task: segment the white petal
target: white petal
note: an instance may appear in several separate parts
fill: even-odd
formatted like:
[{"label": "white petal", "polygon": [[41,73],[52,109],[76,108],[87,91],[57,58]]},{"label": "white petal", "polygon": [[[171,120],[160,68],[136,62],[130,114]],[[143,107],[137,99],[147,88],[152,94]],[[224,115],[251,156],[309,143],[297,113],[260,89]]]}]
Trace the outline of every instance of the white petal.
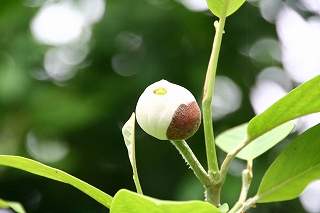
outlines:
[{"label": "white petal", "polygon": [[[165,80],[161,80],[147,87],[140,97],[137,104],[136,109],[136,113],[137,121],[140,126],[144,131],[153,136],[161,140],[167,140],[167,136],[166,133],[169,125],[175,112],[181,104],[186,104],[190,102],[195,100],[194,96],[186,89],[178,85],[169,82]],[[166,90],[166,94],[162,95],[155,94],[155,90],[160,88],[164,88]]]}]

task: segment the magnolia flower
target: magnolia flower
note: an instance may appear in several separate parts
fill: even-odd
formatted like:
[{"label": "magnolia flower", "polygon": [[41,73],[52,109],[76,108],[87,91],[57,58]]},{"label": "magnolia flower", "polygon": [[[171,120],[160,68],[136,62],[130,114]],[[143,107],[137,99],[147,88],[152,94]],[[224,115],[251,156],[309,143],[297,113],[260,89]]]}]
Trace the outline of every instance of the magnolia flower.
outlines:
[{"label": "magnolia flower", "polygon": [[200,109],[193,95],[185,88],[175,84],[173,84],[165,80],[161,80],[154,83],[147,87],[140,97],[136,107],[136,119],[141,128],[147,133],[161,140],[184,140],[192,136],[197,130],[201,122],[201,114]]}]

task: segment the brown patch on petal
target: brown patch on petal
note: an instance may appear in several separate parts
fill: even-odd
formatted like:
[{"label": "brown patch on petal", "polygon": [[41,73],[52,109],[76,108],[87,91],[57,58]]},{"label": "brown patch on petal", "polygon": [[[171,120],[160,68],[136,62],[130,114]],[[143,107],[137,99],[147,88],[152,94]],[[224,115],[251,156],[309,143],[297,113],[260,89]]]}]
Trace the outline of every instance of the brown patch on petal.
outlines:
[{"label": "brown patch on petal", "polygon": [[192,136],[198,129],[200,125],[201,121],[201,112],[198,104],[194,101],[187,104],[181,104],[178,108],[174,114],[171,122],[167,130],[166,134],[168,139],[171,140],[184,140]]}]

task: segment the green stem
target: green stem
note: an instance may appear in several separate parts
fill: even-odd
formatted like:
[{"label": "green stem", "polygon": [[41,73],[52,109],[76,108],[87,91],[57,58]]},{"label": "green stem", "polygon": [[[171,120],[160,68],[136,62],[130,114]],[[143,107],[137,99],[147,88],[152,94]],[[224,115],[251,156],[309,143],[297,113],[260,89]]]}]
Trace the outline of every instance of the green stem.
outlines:
[{"label": "green stem", "polygon": [[213,183],[212,179],[206,172],[192,151],[188,145],[184,140],[180,140],[182,141],[171,141],[173,144],[178,150],[190,167],[194,172],[196,176],[201,182],[205,188],[206,202],[208,202],[216,206],[220,206],[220,194],[221,186],[219,186]]},{"label": "green stem", "polygon": [[201,182],[204,186],[208,186],[212,184],[211,178],[210,177],[206,172],[194,154],[186,142],[187,141],[181,140],[177,141],[171,141],[173,144],[178,150],[190,167],[194,172],[196,176]]},{"label": "green stem", "polygon": [[134,183],[136,187],[138,195],[139,194],[143,194],[139,179],[136,165],[132,167],[133,169],[133,177]]},{"label": "green stem", "polygon": [[205,187],[205,195],[206,199],[205,201],[214,205],[217,207],[219,207],[221,206],[220,203],[221,185],[219,184],[212,184],[212,185]]},{"label": "green stem", "polygon": [[[221,188],[225,181],[228,170],[229,167],[231,162],[240,151],[251,142],[256,138],[247,138],[239,144],[233,149],[235,150],[230,151],[227,155],[221,166],[221,168],[219,174],[219,180],[214,183],[214,191],[213,191],[209,193],[211,194],[215,192],[220,192],[221,190]],[[214,196],[216,200],[218,196],[216,193]],[[219,196],[220,198],[220,193]]]},{"label": "green stem", "polygon": [[244,202],[243,207],[236,212],[236,213],[240,213],[244,212],[250,208],[253,207],[255,207],[255,204],[259,197],[257,195],[252,198],[249,198],[248,200]]},{"label": "green stem", "polygon": [[[259,134],[258,136],[257,136],[253,138],[246,138],[233,149],[232,151],[228,152],[227,156],[226,157],[221,166],[220,173],[220,177],[218,183],[222,185],[224,183],[230,164],[235,157],[240,151],[254,140],[260,136]],[[250,166],[250,170],[251,172],[252,161],[248,161],[248,169]]]},{"label": "green stem", "polygon": [[216,182],[219,178],[219,173],[218,175],[219,168],[217,160],[216,152],[215,148],[213,128],[212,119],[212,114],[211,107],[212,99],[214,88],[214,84],[216,73],[219,54],[226,19],[226,15],[229,1],[226,0],[219,22],[216,21],[214,24],[216,31],[215,35],[211,54],[207,71],[205,83],[202,103],[203,115],[203,121],[205,136],[206,149],[208,168],[208,173]]},{"label": "green stem", "polygon": [[225,180],[228,170],[229,167],[231,162],[235,157],[245,146],[249,144],[252,140],[248,138],[246,138],[246,139],[237,145],[232,151],[228,152],[227,156],[226,157],[221,166],[220,173],[220,177],[218,182],[221,184],[223,184]]},{"label": "green stem", "polygon": [[238,200],[231,210],[227,213],[234,213],[238,211],[242,206],[245,201],[246,201],[248,192],[250,187],[251,182],[253,175],[252,177],[252,172],[251,168],[250,168],[243,170],[242,175],[242,186],[240,195]]}]

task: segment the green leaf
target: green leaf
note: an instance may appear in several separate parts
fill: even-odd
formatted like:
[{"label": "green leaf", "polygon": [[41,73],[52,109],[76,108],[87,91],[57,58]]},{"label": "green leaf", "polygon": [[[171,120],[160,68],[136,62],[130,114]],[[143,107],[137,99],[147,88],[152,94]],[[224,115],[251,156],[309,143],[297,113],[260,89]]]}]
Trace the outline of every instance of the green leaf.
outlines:
[{"label": "green leaf", "polygon": [[[222,13],[224,5],[228,0],[207,0],[207,3],[210,10],[215,16],[220,17]],[[244,0],[229,0],[228,8],[227,12],[227,16],[231,15],[233,13],[239,9],[241,5],[246,1]]]},{"label": "green leaf", "polygon": [[36,161],[26,158],[18,156],[0,155],[0,165],[8,166],[19,169],[41,176],[58,181],[69,184],[80,190],[88,195],[106,207],[110,208],[112,197],[98,189],[79,179],[69,174],[58,169],[53,168],[45,165]]},{"label": "green leaf", "polygon": [[206,213],[221,213],[221,211],[217,208],[211,204],[207,203],[203,201],[180,201],[182,202],[174,201],[170,201],[160,200],[139,194],[123,189],[116,193],[112,202],[110,210],[110,213],[151,213],[149,212],[156,213],[185,213],[189,212]]},{"label": "green leaf", "polygon": [[289,200],[298,197],[303,190],[310,182],[320,178],[320,123],[305,132],[295,139],[278,157],[268,169],[263,178],[259,187],[257,195],[255,196],[256,202],[261,203],[280,201]]},{"label": "green leaf", "polygon": [[138,193],[142,194],[142,191],[138,176],[137,168],[136,166],[135,147],[135,113],[133,112],[131,116],[127,122],[124,125],[122,129],[122,132],[127,149],[128,149],[128,153],[131,165],[132,165],[133,173],[134,177],[133,175],[134,182],[136,186],[137,190]]},{"label": "green leaf", "polygon": [[135,113],[132,113],[131,117],[129,119],[124,125],[122,129],[122,132],[124,139],[128,152],[129,157],[132,167],[135,167],[135,132],[134,134],[135,128]]},{"label": "green leaf", "polygon": [[0,209],[3,208],[10,208],[16,212],[19,213],[26,213],[26,212],[21,204],[17,202],[12,201],[8,201],[1,199],[0,200]]},{"label": "green leaf", "polygon": [[257,137],[286,122],[302,116],[320,111],[320,75],[295,88],[284,97],[275,103],[265,111],[255,117],[249,122],[248,129],[248,135],[251,139]]},{"label": "green leaf", "polygon": [[[236,157],[245,160],[252,160],[264,153],[278,143],[283,139],[292,131],[295,126],[293,122],[288,122],[274,129],[259,137],[253,141],[239,152]],[[237,145],[246,139],[247,135],[247,131],[248,123],[243,124],[231,129],[227,130],[219,135],[216,139],[216,143],[218,147],[220,147],[223,151],[228,152],[232,151]]]}]

